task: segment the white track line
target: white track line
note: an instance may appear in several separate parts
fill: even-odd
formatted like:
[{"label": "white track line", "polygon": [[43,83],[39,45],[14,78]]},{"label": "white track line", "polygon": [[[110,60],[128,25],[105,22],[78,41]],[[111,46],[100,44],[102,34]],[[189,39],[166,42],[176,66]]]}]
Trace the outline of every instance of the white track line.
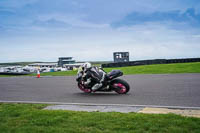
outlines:
[{"label": "white track line", "polygon": [[56,102],[49,102],[33,101],[6,101],[0,100],[0,103],[24,103],[39,104],[49,104],[64,105],[73,105],[88,106],[113,106],[128,107],[145,107],[158,108],[162,108],[177,109],[191,109],[200,110],[200,107],[194,107],[178,106],[166,106],[150,105],[140,105],[124,104],[104,104],[88,103],[72,103]]}]

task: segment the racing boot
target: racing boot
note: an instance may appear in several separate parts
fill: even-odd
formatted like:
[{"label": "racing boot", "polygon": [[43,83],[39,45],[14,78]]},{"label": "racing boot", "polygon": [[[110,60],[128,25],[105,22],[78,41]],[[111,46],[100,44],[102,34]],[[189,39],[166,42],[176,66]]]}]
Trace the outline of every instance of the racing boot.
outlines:
[{"label": "racing boot", "polygon": [[102,87],[103,84],[101,83],[97,84],[96,84],[91,88],[92,90],[92,92],[96,92],[100,87]]}]

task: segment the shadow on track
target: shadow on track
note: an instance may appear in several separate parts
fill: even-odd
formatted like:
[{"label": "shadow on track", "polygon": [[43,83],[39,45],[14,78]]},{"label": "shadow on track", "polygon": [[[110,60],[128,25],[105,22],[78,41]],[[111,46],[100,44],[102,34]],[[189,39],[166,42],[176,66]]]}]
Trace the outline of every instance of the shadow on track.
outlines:
[{"label": "shadow on track", "polygon": [[79,92],[81,93],[74,93],[75,97],[76,96],[86,97],[84,96],[93,97],[116,97],[127,96],[131,94],[126,94],[122,95],[115,93],[108,93],[102,92],[104,93],[99,92],[95,93],[83,93]]}]

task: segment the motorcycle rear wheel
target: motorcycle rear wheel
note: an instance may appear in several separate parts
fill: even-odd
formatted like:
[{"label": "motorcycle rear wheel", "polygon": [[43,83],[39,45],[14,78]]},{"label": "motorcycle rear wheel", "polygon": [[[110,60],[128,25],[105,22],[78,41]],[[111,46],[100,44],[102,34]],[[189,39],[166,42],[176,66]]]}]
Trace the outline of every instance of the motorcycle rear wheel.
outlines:
[{"label": "motorcycle rear wheel", "polygon": [[125,81],[121,79],[116,79],[114,80],[113,80],[111,84],[115,92],[117,92],[119,94],[127,94],[125,93],[129,92],[130,88],[129,84]]}]

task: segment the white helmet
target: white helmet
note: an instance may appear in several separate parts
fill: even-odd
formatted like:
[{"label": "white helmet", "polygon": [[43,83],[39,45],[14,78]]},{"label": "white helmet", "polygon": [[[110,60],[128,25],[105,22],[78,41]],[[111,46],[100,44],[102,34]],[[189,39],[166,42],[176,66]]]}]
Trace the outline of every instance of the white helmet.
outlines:
[{"label": "white helmet", "polygon": [[88,69],[92,67],[91,63],[87,62],[83,64],[82,67],[84,70]]}]

